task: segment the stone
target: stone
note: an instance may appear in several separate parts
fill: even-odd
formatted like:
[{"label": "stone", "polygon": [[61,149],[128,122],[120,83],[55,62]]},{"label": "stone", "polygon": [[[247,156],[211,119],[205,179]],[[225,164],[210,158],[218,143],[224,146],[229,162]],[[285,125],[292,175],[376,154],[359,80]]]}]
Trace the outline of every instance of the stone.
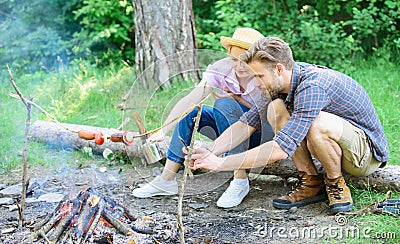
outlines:
[{"label": "stone", "polygon": [[0,191],[0,197],[5,197],[16,198],[20,196],[21,194],[22,189],[21,184],[17,184],[8,187]]},{"label": "stone", "polygon": [[64,199],[64,195],[63,194],[55,193],[46,193],[48,194],[41,195],[38,199],[39,201],[52,202],[59,202],[63,200]]},{"label": "stone", "polygon": [[188,204],[189,207],[196,210],[203,209],[208,207],[208,204],[200,203],[192,203]]},{"label": "stone", "polygon": [[0,206],[5,205],[10,205],[14,203],[13,199],[12,198],[8,198],[8,197],[6,198],[0,198]]}]

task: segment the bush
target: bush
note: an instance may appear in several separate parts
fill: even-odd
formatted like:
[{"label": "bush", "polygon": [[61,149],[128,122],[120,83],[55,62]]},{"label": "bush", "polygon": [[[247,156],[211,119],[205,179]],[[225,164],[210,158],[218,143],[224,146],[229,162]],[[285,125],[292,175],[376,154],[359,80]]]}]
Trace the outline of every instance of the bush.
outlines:
[{"label": "bush", "polygon": [[85,0],[82,7],[74,12],[76,19],[80,21],[82,29],[74,34],[74,38],[76,42],[73,49],[75,56],[79,56],[92,61],[109,63],[116,59],[130,60],[134,60],[134,38],[133,7],[131,1],[123,0],[124,1]]}]

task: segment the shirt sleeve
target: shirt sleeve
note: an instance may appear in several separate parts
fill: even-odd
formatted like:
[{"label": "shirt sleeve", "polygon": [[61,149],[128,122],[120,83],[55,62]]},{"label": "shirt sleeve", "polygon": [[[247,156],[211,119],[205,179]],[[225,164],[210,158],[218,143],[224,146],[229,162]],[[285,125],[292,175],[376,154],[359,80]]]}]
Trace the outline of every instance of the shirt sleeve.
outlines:
[{"label": "shirt sleeve", "polygon": [[213,65],[208,65],[206,70],[207,71],[203,72],[203,79],[206,80],[209,85],[213,88],[220,88],[221,90],[221,87],[220,87],[223,82],[220,81],[224,79],[223,78],[224,74],[220,71],[216,64],[211,64]]},{"label": "shirt sleeve", "polygon": [[254,127],[256,130],[260,130],[262,122],[266,121],[266,117],[268,105],[271,99],[267,99],[264,95],[260,95],[256,104],[251,107],[251,109],[242,115],[239,120],[240,121],[249,125],[250,126]]},{"label": "shirt sleeve", "polygon": [[299,86],[294,97],[294,110],[289,120],[286,124],[283,129],[277,132],[274,139],[283,150],[291,157],[304,139],[307,134],[312,123],[322,110],[330,103],[330,99],[323,88],[313,84],[305,86]]}]

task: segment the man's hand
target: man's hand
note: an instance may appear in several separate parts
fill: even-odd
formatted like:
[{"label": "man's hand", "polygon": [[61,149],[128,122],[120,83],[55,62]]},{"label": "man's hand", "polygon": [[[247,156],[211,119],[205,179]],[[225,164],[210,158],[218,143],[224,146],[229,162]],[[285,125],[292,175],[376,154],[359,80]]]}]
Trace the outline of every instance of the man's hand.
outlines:
[{"label": "man's hand", "polygon": [[[192,151],[190,166],[191,169],[194,170],[201,168],[217,171],[219,171],[219,166],[222,162],[223,164],[223,159],[218,157],[214,154],[208,150],[204,148],[197,148]],[[184,148],[183,147],[183,151],[186,155],[188,153],[186,149]]]}]

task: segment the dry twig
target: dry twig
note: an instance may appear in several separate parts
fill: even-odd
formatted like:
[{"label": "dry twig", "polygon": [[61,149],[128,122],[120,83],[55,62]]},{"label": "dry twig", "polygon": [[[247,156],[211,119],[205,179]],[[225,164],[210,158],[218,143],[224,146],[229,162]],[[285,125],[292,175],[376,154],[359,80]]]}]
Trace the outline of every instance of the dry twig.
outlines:
[{"label": "dry twig", "polygon": [[26,158],[27,150],[27,146],[29,138],[28,137],[30,125],[31,113],[31,103],[33,99],[33,97],[31,97],[27,100],[16,85],[13,78],[12,73],[10,69],[7,64],[8,72],[10,77],[10,81],[11,83],[21,100],[23,102],[27,109],[27,115],[25,127],[25,131],[23,148],[22,157],[22,186],[21,199],[20,206],[18,206],[19,212],[19,220],[18,225],[19,229],[22,229],[24,220],[25,220],[24,214],[26,194],[27,182],[26,178],[27,172],[27,163]]}]

